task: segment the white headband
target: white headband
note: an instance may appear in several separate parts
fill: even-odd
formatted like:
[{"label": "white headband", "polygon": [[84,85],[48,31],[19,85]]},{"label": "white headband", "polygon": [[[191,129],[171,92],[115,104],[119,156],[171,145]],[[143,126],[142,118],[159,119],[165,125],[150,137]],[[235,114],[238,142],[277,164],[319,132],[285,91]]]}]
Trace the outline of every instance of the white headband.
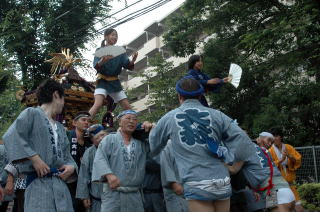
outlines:
[{"label": "white headband", "polygon": [[267,132],[262,132],[258,135],[261,137],[269,137],[273,139],[274,139],[274,137],[271,133]]}]

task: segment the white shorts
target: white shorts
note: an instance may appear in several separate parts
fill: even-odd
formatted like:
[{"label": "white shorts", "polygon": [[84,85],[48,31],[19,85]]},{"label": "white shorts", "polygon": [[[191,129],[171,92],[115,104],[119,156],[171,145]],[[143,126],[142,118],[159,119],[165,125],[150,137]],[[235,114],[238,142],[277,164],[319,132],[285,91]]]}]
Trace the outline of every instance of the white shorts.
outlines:
[{"label": "white shorts", "polygon": [[277,198],[278,204],[285,204],[290,203],[294,201],[295,201],[295,197],[293,193],[290,188],[280,188],[279,190],[278,188],[277,194]]},{"label": "white shorts", "polygon": [[117,103],[122,100],[127,98],[127,97],[123,90],[122,90],[118,92],[108,93],[107,90],[106,90],[102,88],[96,88],[94,94],[95,95],[102,95],[106,97],[108,94],[113,99],[115,103]]}]

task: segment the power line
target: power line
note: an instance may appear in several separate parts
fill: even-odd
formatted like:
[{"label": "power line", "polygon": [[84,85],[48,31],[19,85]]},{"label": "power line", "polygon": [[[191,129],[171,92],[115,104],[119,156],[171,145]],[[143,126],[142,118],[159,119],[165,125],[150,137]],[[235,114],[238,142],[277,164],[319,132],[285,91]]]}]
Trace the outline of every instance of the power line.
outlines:
[{"label": "power line", "polygon": [[[103,32],[103,30],[109,27],[115,27],[132,20],[137,18],[154,10],[167,3],[171,1],[172,0],[161,0],[148,6],[123,17],[120,19],[112,23],[106,25],[98,30],[95,30],[95,32],[99,33]],[[80,41],[77,41],[79,42],[73,42],[66,45],[64,46],[72,45],[76,45],[84,42]],[[131,16],[131,17],[127,18],[128,16]],[[132,16],[130,15],[134,15]],[[127,19],[125,19],[126,17]],[[61,45],[61,42],[60,43]]]},{"label": "power line", "polygon": [[[67,11],[55,18],[55,20],[57,20],[64,16],[76,8],[82,4],[78,4],[77,5],[73,7],[69,10]],[[85,3],[81,3],[83,4]]]},{"label": "power line", "polygon": [[86,27],[89,25],[94,25],[100,21],[102,21],[104,19],[109,18],[129,8],[142,1],[144,0],[139,0],[119,10],[112,14],[106,16],[95,21],[94,22],[85,24],[84,26],[76,31],[69,36],[71,36],[75,35],[80,32],[88,28]]},{"label": "power line", "polygon": [[[116,26],[120,25],[120,24],[116,25],[116,22],[120,22],[121,24],[127,22],[128,21],[121,21],[124,19],[132,15],[132,17],[140,17],[141,15],[139,16],[136,15],[140,14],[143,13],[142,16],[143,15],[169,2],[170,0],[160,0],[150,5],[139,10],[133,12],[115,21],[114,23],[108,24],[101,28],[97,30],[96,31],[101,34],[103,30],[111,26]],[[131,19],[129,17],[128,19],[132,20],[135,18]],[[146,13],[145,13],[142,12],[147,11]],[[140,13],[138,12],[143,11]],[[136,14],[137,12],[138,14]],[[151,7],[151,10],[150,9]]]},{"label": "power line", "polygon": [[167,2],[160,3],[162,4],[157,7],[152,8],[146,11],[144,11],[138,14],[118,23],[116,23],[112,25],[111,25],[107,27],[114,28],[120,25],[135,19],[154,10],[170,1],[172,0],[168,0]]}]

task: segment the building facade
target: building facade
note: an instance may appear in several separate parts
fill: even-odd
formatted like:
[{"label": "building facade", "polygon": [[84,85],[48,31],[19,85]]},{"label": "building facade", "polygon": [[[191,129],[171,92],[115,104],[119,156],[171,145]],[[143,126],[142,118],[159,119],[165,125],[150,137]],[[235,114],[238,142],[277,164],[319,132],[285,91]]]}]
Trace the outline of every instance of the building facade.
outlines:
[{"label": "building facade", "polygon": [[[174,67],[173,71],[177,70],[181,71],[182,70],[187,71],[187,62],[189,57],[176,57],[172,55],[169,48],[165,45],[163,35],[166,30],[166,22],[168,18],[171,15],[179,12],[179,8],[178,8],[159,21],[156,21],[150,25],[137,37],[130,42],[125,46],[128,55],[130,55],[134,52],[138,52],[138,56],[135,65],[134,71],[126,71],[121,74],[121,78],[123,87],[127,92],[133,89],[137,89],[142,91],[128,96],[129,101],[133,108],[134,109],[139,112],[148,112],[153,105],[148,105],[149,93],[149,88],[147,83],[144,83],[144,78],[138,75],[143,72],[149,72],[153,69],[150,65],[150,59],[156,55],[156,54],[160,54],[167,62],[172,62]],[[204,35],[198,39],[200,43],[206,42],[210,37]],[[200,53],[203,45],[200,45],[196,50],[196,54]]]}]

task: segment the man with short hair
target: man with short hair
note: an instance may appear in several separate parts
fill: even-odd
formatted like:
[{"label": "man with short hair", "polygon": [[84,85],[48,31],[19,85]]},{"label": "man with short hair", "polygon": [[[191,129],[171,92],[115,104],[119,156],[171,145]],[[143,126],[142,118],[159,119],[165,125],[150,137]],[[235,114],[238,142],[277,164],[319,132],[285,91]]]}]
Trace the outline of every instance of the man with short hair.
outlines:
[{"label": "man with short hair", "polygon": [[[144,211],[141,189],[145,173],[146,158],[149,151],[148,143],[133,138],[132,135],[136,128],[138,123],[137,113],[132,110],[128,110],[121,112],[118,116],[120,129],[116,133],[107,135],[100,143],[96,153],[93,166],[92,181],[97,181],[104,182],[103,188],[103,192],[101,196],[102,203],[101,207],[101,211],[108,212],[116,212],[123,211],[140,212]],[[145,121],[142,126],[148,132],[153,125]]]},{"label": "man with short hair", "polygon": [[[75,115],[72,123],[75,128],[72,130],[67,132],[68,137],[70,142],[70,151],[73,158],[77,164],[78,167],[82,166],[81,165],[81,160],[86,150],[87,149],[92,146],[91,142],[90,142],[89,138],[84,136],[86,131],[89,127],[90,122],[91,118],[90,117],[91,115],[86,111],[80,111]],[[76,199],[77,181],[74,182],[67,185],[70,191],[72,198],[73,204],[75,211],[80,212],[85,212],[85,208],[82,203],[81,199]]]},{"label": "man with short hair", "polygon": [[51,79],[49,79],[40,84],[37,90],[37,94],[38,102],[40,106],[36,108],[28,108],[23,111],[9,128],[3,137],[8,156],[8,160],[14,164],[18,164],[18,172],[27,175],[27,181],[28,185],[25,192],[25,197],[24,212],[73,212],[72,201],[65,181],[69,180],[77,170],[77,166],[70,154],[69,147],[69,142],[63,125],[55,121],[55,117],[62,112],[64,105],[64,92],[62,86],[57,82]]},{"label": "man with short hair", "polygon": [[154,155],[159,154],[170,139],[174,150],[174,156],[183,187],[184,195],[188,201],[190,212],[207,211],[223,212],[229,211],[231,190],[230,179],[228,170],[223,163],[231,163],[235,157],[244,160],[254,153],[255,149],[251,142],[250,138],[243,132],[233,120],[221,112],[202,105],[199,100],[204,91],[204,89],[200,83],[191,77],[185,77],[177,82],[176,88],[181,106],[169,112],[161,118],[156,126],[151,132],[149,138],[151,153]]},{"label": "man with short hair", "polygon": [[91,120],[90,115],[87,111],[79,111],[75,116],[72,123],[74,127],[74,129],[68,132],[68,137],[70,141],[70,146],[71,154],[78,166],[79,168],[81,161],[81,159],[86,149],[90,147],[92,145],[89,140],[89,139],[84,137],[86,131],[89,127],[90,121]]},{"label": "man with short hair", "polygon": [[296,177],[296,172],[299,167],[300,169],[301,163],[301,154],[297,151],[296,151],[294,147],[289,144],[285,144],[282,142],[283,138],[283,133],[281,129],[279,128],[272,128],[271,132],[275,138],[274,143],[269,150],[273,160],[280,171],[284,179],[288,182],[293,193],[294,193],[296,202],[295,209],[298,212],[303,212],[304,208],[302,207],[300,199],[299,194],[295,185],[294,185]]}]

